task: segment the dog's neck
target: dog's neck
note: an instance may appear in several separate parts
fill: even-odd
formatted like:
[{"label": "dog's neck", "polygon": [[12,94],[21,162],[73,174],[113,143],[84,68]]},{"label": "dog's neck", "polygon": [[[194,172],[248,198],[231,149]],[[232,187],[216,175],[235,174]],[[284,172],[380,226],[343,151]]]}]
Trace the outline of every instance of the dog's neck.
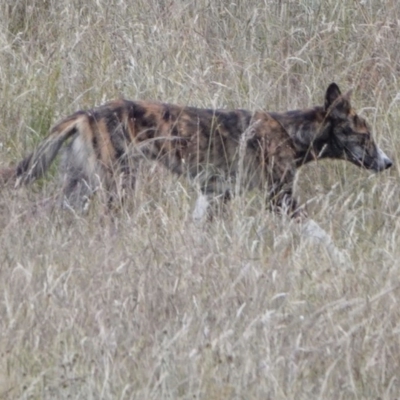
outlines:
[{"label": "dog's neck", "polygon": [[330,125],[326,120],[326,113],[323,107],[317,107],[310,109],[296,110],[280,113],[270,113],[270,115],[278,121],[288,133],[293,143],[296,153],[296,164],[299,166],[314,160],[322,158],[330,157],[330,147],[329,136]]}]

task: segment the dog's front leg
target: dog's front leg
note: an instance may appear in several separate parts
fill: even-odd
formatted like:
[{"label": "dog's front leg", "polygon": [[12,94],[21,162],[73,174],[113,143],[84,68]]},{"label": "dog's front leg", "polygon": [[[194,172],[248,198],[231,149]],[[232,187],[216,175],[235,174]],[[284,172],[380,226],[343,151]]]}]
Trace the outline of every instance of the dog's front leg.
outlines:
[{"label": "dog's front leg", "polygon": [[268,200],[270,204],[270,208],[275,212],[281,215],[287,215],[294,219],[298,219],[303,220],[307,218],[307,213],[304,206],[299,206],[297,199],[293,196],[294,180],[294,175],[293,171],[289,170],[282,177],[280,183],[273,183],[270,185],[269,196]]}]

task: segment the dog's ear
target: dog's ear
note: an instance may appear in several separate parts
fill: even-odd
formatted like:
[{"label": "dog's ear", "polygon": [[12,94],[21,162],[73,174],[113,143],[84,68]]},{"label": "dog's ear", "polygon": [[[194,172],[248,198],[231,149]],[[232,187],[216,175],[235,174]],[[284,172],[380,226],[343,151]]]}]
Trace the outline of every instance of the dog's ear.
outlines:
[{"label": "dog's ear", "polygon": [[341,92],[337,84],[335,83],[331,83],[328,88],[326,92],[325,99],[325,111],[327,111],[330,106],[341,96]]},{"label": "dog's ear", "polygon": [[345,97],[343,96],[340,98],[330,107],[329,112],[329,116],[336,119],[347,119],[349,115],[351,110],[351,106],[350,101]]},{"label": "dog's ear", "polygon": [[341,119],[347,118],[347,117],[351,110],[351,106],[350,99],[352,91],[348,91],[345,95],[342,95],[340,90],[338,86],[333,82],[328,88],[326,93],[325,102],[325,111],[328,112],[330,117]]},{"label": "dog's ear", "polygon": [[345,98],[349,103],[353,92],[353,89],[351,89],[347,91],[345,95],[342,96]]}]

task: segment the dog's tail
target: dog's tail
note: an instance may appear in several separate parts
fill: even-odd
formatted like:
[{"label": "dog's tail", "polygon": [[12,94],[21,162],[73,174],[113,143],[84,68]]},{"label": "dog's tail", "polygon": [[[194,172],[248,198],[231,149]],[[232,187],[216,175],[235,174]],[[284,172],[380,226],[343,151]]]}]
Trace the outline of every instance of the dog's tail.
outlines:
[{"label": "dog's tail", "polygon": [[62,146],[70,137],[80,131],[80,124],[86,121],[86,118],[81,119],[86,114],[82,112],[78,112],[63,120],[52,128],[47,138],[45,138],[33,152],[22,160],[16,167],[0,170],[0,183],[6,183],[15,182],[16,186],[29,183],[43,176],[53,162]]}]

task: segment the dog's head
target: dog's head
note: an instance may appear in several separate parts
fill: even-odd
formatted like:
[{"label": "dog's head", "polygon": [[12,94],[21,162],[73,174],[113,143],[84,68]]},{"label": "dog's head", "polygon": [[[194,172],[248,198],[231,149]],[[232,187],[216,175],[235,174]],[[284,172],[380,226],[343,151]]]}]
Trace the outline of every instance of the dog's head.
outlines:
[{"label": "dog's head", "polygon": [[350,102],[351,91],[343,95],[337,85],[333,83],[328,86],[325,97],[325,105],[326,121],[331,128],[330,132],[331,150],[335,158],[340,158],[348,160],[356,165],[378,172],[391,167],[393,163],[389,158],[376,144],[372,136],[370,128],[365,119],[357,115]]}]

